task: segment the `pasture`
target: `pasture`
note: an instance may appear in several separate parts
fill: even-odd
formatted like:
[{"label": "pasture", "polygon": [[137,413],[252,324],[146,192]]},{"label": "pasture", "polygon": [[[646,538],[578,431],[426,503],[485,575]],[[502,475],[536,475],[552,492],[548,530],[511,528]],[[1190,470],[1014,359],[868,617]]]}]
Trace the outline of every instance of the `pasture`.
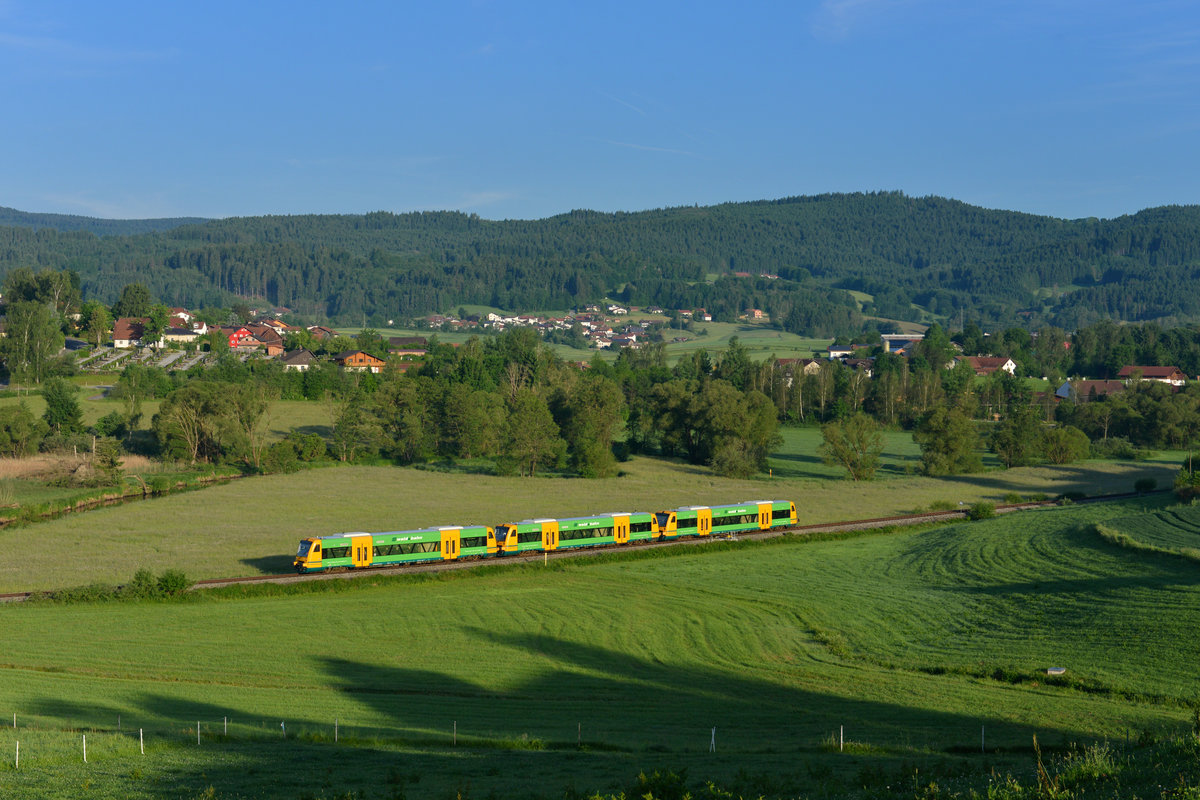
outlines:
[{"label": "pasture", "polygon": [[[22,738],[22,769],[0,768],[0,793],[7,797],[96,797],[246,796],[560,797],[628,789],[639,771],[685,770],[693,786],[707,780],[755,797],[913,797],[930,781],[946,791],[985,787],[989,770],[1034,782],[1033,735],[1050,754],[1069,744],[1184,729],[1200,645],[1191,633],[1200,622],[1199,566],[1179,559],[1129,552],[1083,532],[1087,525],[1162,505],[1157,499],[1029,512],[979,523],[833,539],[707,545],[444,575],[338,581],[301,592],[237,588],[182,601],[0,607],[0,633],[5,643],[0,718],[18,713],[18,730],[0,729],[0,754]],[[1047,666],[1064,666],[1086,692],[1041,679]],[[137,751],[136,728],[150,734],[146,757]],[[89,765],[82,764],[77,745],[89,733]]]},{"label": "pasture", "polygon": [[[681,358],[703,348],[714,358],[728,347],[731,338],[736,336],[754,361],[762,361],[772,355],[795,358],[808,357],[828,347],[832,339],[804,337],[775,329],[764,323],[747,323],[695,322],[695,331],[665,329],[667,362],[673,364]],[[377,329],[382,336],[437,336],[438,341],[461,344],[474,335],[487,336],[475,333],[459,332],[437,332],[426,330],[395,328]],[[561,359],[573,361],[590,361],[596,354],[609,361],[616,359],[617,353],[607,350],[577,349],[557,344],[549,344],[550,349]],[[636,322],[647,315],[635,313],[624,319],[610,318],[614,326]],[[350,335],[357,334],[362,328],[340,328],[338,332]],[[545,314],[562,312],[531,312]],[[676,337],[685,341],[673,342]]]}]

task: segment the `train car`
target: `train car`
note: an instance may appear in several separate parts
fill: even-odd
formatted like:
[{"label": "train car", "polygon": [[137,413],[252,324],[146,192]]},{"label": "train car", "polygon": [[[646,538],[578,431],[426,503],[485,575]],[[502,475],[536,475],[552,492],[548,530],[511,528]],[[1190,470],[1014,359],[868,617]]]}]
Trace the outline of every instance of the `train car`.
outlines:
[{"label": "train car", "polygon": [[301,573],[340,569],[352,569],[473,557],[486,557],[499,553],[493,529],[485,526],[445,526],[437,528],[379,533],[346,533],[322,537],[307,538],[301,541],[293,566]]},{"label": "train car", "polygon": [[687,536],[705,536],[755,530],[765,530],[775,527],[783,527],[796,524],[798,519],[795,504],[789,501],[763,500],[716,506],[689,506],[671,510],[656,512],[655,516],[661,538],[672,539]]},{"label": "train car", "polygon": [[632,541],[647,540],[657,538],[657,524],[653,514],[644,512],[628,513],[618,512],[585,517],[554,519],[536,519],[498,525],[494,530],[501,554],[623,544]]}]

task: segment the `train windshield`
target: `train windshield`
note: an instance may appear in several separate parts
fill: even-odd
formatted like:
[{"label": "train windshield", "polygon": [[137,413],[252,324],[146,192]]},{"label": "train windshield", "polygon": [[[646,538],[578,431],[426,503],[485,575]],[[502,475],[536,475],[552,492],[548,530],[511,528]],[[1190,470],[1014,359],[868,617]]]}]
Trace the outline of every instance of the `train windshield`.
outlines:
[{"label": "train windshield", "polygon": [[309,551],[312,544],[309,540],[303,540],[300,544],[297,553],[297,557],[301,558],[307,555]]},{"label": "train windshield", "polygon": [[671,515],[671,512],[657,512],[654,516],[656,517],[658,526],[660,530],[665,530],[668,526]]}]

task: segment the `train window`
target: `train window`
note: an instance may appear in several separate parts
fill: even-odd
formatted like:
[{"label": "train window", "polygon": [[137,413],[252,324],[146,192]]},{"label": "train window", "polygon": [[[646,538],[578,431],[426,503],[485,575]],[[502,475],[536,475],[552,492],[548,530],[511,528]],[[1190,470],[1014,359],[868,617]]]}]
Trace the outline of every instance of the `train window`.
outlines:
[{"label": "train window", "polygon": [[774,509],[772,515],[772,519],[790,519],[791,516],[790,508]]},{"label": "train window", "polygon": [[635,522],[631,523],[629,529],[631,533],[637,533],[648,532],[652,530],[652,521],[646,521],[644,522]]},{"label": "train window", "polygon": [[460,542],[461,546],[465,548],[478,547],[485,547],[487,544],[487,536],[482,536],[480,537],[474,537],[462,538]]},{"label": "train window", "polygon": [[677,529],[693,528],[697,527],[697,518],[677,518]]}]

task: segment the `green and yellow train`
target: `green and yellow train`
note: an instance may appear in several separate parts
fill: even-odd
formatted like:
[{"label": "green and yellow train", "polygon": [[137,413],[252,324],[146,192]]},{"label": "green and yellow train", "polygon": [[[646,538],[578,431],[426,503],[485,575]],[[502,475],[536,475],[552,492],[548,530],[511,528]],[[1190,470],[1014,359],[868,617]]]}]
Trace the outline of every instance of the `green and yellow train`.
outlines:
[{"label": "green and yellow train", "polygon": [[340,569],[356,569],[412,563],[495,557],[587,547],[618,546],[636,542],[719,535],[792,526],[798,522],[795,502],[771,500],[712,506],[691,506],[659,512],[606,513],[587,517],[534,519],[492,526],[450,526],[380,533],[348,533],[302,539],[293,566],[301,573]]}]

